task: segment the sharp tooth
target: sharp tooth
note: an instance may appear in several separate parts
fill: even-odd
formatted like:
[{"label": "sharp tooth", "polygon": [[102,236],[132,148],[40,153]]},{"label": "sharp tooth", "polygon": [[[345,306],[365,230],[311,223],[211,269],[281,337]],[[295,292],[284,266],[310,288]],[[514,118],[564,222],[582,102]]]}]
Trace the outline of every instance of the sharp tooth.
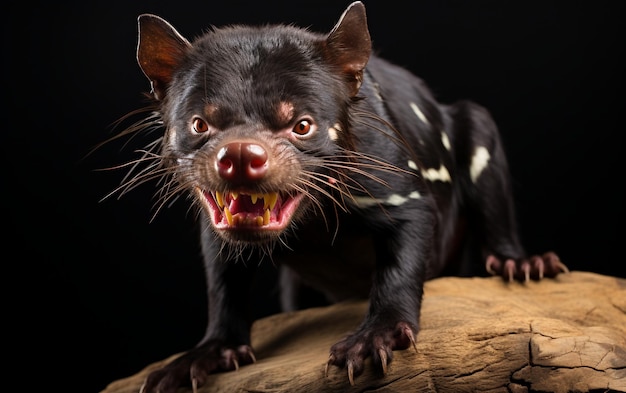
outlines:
[{"label": "sharp tooth", "polygon": [[236,200],[238,198],[239,194],[238,192],[231,192],[231,196],[233,200]]},{"label": "sharp tooth", "polygon": [[258,194],[254,193],[253,193],[251,194],[250,195],[250,199],[251,197],[252,204],[256,204],[258,198]]},{"label": "sharp tooth", "polygon": [[228,207],[224,207],[224,215],[226,218],[229,226],[232,226],[234,221],[233,222],[233,217]]},{"label": "sharp tooth", "polygon": [[223,194],[221,192],[217,191],[215,193],[215,198],[217,203],[220,208],[223,208],[224,206]]},{"label": "sharp tooth", "polygon": [[262,216],[257,216],[256,219],[256,225],[258,226],[262,226],[264,222],[264,217]]},{"label": "sharp tooth", "polygon": [[277,202],[278,197],[278,193],[274,192],[273,192],[265,195],[265,203],[267,207],[265,208],[269,207],[270,210],[273,210]]},{"label": "sharp tooth", "polygon": [[267,209],[264,211],[263,220],[263,225],[268,225],[270,222],[270,211],[271,210]]}]

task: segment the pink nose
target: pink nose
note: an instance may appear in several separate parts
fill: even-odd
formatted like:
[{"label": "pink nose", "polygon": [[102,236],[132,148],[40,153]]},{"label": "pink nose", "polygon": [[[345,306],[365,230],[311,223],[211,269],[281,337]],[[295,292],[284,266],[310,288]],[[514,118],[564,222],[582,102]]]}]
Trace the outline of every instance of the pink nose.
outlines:
[{"label": "pink nose", "polygon": [[216,165],[219,176],[225,180],[234,183],[243,183],[257,181],[263,178],[267,172],[268,168],[268,155],[265,149],[260,145],[252,143],[232,142],[220,148],[217,155]]}]

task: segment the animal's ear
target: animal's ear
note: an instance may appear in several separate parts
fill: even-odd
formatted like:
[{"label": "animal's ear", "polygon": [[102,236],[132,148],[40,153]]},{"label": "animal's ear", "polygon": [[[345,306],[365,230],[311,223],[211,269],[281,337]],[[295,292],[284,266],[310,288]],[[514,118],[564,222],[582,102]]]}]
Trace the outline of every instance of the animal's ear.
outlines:
[{"label": "animal's ear", "polygon": [[356,95],[360,87],[363,76],[363,71],[369,59],[371,51],[371,41],[367,25],[365,8],[362,2],[358,1],[350,4],[343,14],[338,22],[331,31],[325,41],[325,54],[327,59],[341,69],[350,85],[352,96]]},{"label": "animal's ear", "polygon": [[167,87],[171,81],[174,70],[176,69],[186,52],[192,46],[189,42],[175,30],[173,26],[163,19],[157,16],[150,14],[143,14],[138,17],[139,37],[137,52],[137,60],[142,71],[151,82],[152,92],[156,99],[160,100],[164,98]]}]

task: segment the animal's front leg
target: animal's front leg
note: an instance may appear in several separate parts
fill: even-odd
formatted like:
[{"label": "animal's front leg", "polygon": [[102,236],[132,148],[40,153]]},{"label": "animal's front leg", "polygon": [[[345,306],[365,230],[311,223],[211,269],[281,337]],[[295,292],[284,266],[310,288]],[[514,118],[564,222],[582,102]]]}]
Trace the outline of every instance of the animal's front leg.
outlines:
[{"label": "animal's front leg", "polygon": [[329,360],[325,370],[331,365],[346,369],[350,383],[354,386],[354,378],[363,372],[365,359],[371,356],[376,367],[385,375],[388,365],[392,360],[394,350],[406,349],[410,346],[416,347],[415,338],[419,328],[419,317],[426,270],[431,258],[431,242],[432,230],[419,232],[415,227],[419,219],[397,227],[391,236],[377,241],[377,265],[370,297],[368,314],[358,329],[331,347]]},{"label": "animal's front leg", "polygon": [[149,374],[140,393],[173,393],[181,386],[191,386],[195,393],[200,386],[205,384],[208,376],[213,373],[238,369],[241,365],[252,363],[256,360],[250,345],[250,332],[251,320],[249,310],[249,291],[256,262],[245,264],[241,261],[230,260],[222,257],[218,250],[214,250],[214,243],[207,242],[209,234],[205,234],[204,250],[206,265],[209,317],[209,323],[204,337],[198,345],[162,368]]}]

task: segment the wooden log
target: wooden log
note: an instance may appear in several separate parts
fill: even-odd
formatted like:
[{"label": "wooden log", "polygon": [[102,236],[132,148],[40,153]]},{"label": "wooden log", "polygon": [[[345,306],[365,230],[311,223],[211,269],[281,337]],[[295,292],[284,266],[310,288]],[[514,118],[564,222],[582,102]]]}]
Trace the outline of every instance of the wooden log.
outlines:
[{"label": "wooden log", "polygon": [[[507,283],[499,278],[468,278],[446,277],[429,281],[426,285],[416,351],[412,348],[396,352],[386,375],[382,376],[367,363],[365,373],[357,378],[355,386],[350,386],[345,369],[331,368],[326,378],[324,371],[330,346],[359,324],[367,309],[365,301],[345,302],[327,307],[274,315],[257,321],[253,324],[252,343],[258,359],[257,363],[241,367],[238,371],[215,374],[199,392],[364,392],[573,392],[609,391],[626,392],[626,279],[585,272],[573,272],[554,279],[524,283]],[[150,365],[137,374],[111,383],[102,393],[137,393],[147,373],[173,359],[176,355],[163,361]]]}]

